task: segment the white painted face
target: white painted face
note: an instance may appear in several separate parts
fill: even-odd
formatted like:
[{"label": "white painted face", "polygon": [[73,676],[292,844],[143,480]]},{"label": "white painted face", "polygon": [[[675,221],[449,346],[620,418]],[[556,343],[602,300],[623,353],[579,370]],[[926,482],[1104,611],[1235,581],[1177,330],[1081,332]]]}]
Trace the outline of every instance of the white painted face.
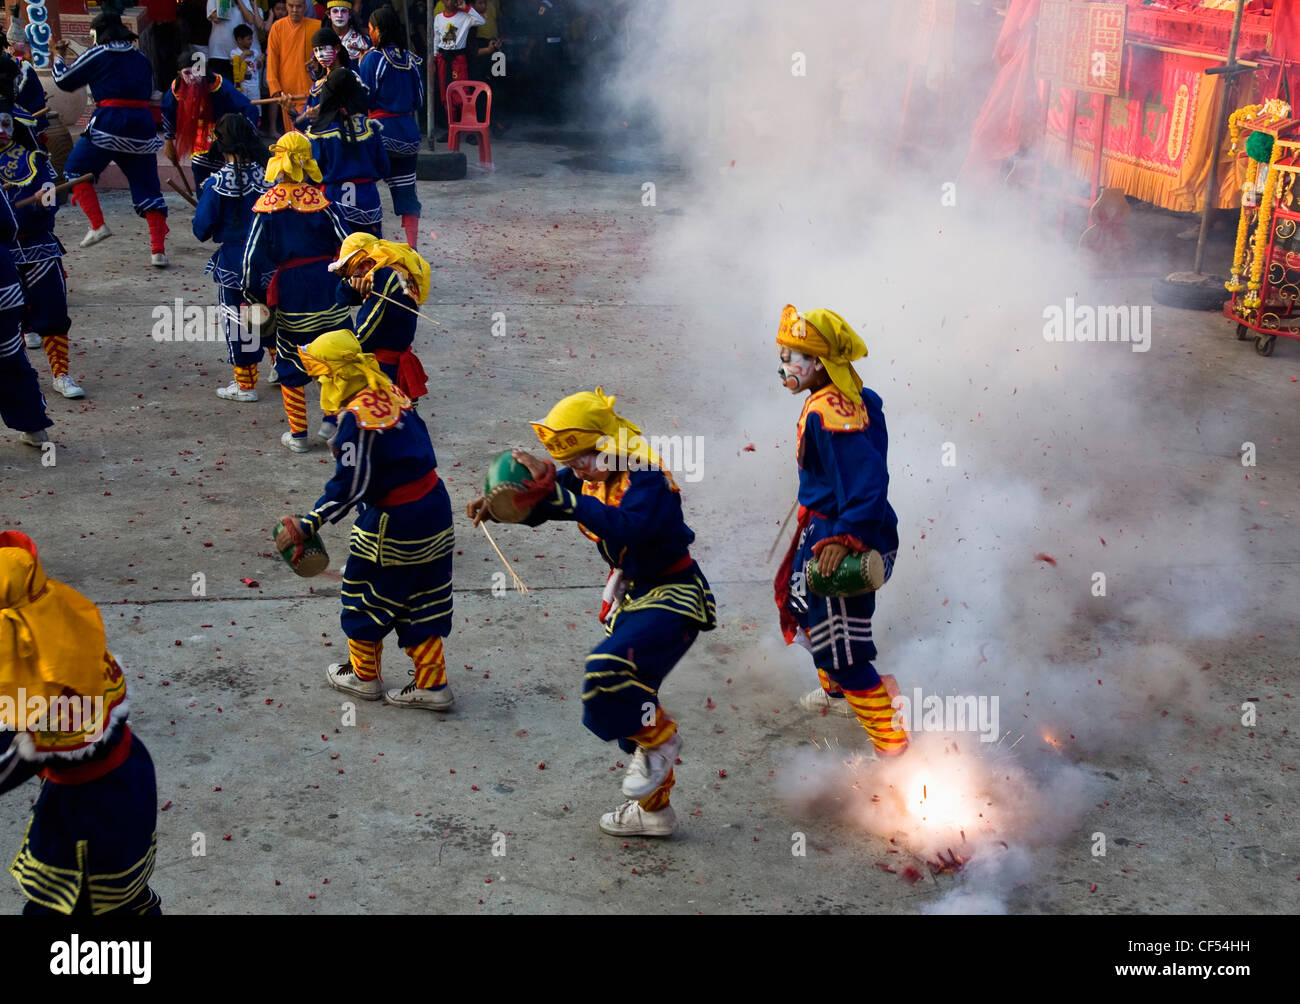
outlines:
[{"label": "white painted face", "polygon": [[780,351],[781,366],[778,371],[784,386],[793,393],[798,393],[809,388],[823,367],[819,359],[792,350],[782,345]]},{"label": "white painted face", "polygon": [[591,451],[568,461],[566,465],[580,478],[585,481],[598,483],[606,481],[610,473],[606,467],[602,466],[599,459],[601,455],[595,451]]},{"label": "white painted face", "polygon": [[14,118],[8,113],[0,112],[0,143],[8,144],[12,140],[14,133]]},{"label": "white painted face", "polygon": [[329,67],[333,65],[337,56],[337,52],[335,48],[331,46],[313,47],[313,55],[317,61],[324,67]]},{"label": "white painted face", "polygon": [[329,10],[329,19],[336,28],[341,28],[348,24],[350,16],[350,12],[348,8],[340,7],[331,7]]}]

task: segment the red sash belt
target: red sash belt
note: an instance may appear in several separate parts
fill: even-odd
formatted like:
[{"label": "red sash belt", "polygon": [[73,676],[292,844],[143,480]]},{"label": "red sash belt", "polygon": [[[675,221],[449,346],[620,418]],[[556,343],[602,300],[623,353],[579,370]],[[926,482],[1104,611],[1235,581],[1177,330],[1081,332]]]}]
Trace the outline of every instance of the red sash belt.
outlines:
[{"label": "red sash belt", "polygon": [[691,566],[693,560],[688,551],[688,553],[664,570],[663,575],[665,576],[679,573],[686,570]]},{"label": "red sash belt", "polygon": [[102,108],[149,108],[151,103],[147,100],[111,98],[96,101],[97,107]]},{"label": "red sash belt", "polygon": [[438,484],[439,479],[436,469],[432,469],[425,476],[391,491],[381,498],[378,504],[382,507],[390,507],[405,504],[422,498],[430,492]]},{"label": "red sash belt", "polygon": [[283,272],[296,267],[323,261],[333,261],[333,255],[319,255],[319,256],[291,258],[278,265],[271,281],[268,286],[266,300],[268,306],[277,306],[279,301],[279,292],[278,283]]},{"label": "red sash belt", "polygon": [[380,119],[401,117],[412,114],[412,112],[391,112],[380,109],[370,110],[368,114],[370,119]]},{"label": "red sash belt", "polygon": [[103,759],[71,766],[63,766],[47,765],[38,772],[41,777],[53,783],[63,785],[79,785],[100,779],[120,766],[126,759],[130,751],[132,735],[129,726],[123,726],[123,735],[111,753]]},{"label": "red sash belt", "polygon": [[351,184],[373,184],[377,180],[373,178],[351,178],[349,179],[345,179],[341,182],[337,184],[353,183]]},{"label": "red sash belt", "polygon": [[379,349],[373,353],[379,363],[391,366],[397,366],[397,385],[399,390],[413,401],[427,394],[427,375],[417,355],[409,348],[402,351]]}]

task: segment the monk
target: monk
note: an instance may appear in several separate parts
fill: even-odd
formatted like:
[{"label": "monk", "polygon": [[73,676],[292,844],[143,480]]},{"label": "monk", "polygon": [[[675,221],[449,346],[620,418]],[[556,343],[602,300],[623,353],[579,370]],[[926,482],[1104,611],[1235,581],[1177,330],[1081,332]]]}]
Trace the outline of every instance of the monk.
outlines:
[{"label": "monk", "polygon": [[[266,69],[268,88],[272,97],[284,97],[307,94],[312,83],[307,67],[312,57],[311,38],[322,27],[319,20],[306,17],[306,0],[287,0],[286,5],[288,16],[275,22],[268,33]],[[285,131],[294,131],[293,117],[302,110],[302,100],[281,105]]]}]

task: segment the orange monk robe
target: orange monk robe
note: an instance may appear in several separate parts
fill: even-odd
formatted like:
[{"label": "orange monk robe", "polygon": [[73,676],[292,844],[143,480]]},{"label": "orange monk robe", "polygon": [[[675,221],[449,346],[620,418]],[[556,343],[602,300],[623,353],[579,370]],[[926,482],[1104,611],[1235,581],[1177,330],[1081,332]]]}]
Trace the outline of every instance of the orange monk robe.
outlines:
[{"label": "orange monk robe", "polygon": [[[280,91],[292,95],[307,95],[312,82],[307,67],[312,55],[311,38],[323,23],[316,19],[304,17],[295,27],[287,17],[277,20],[268,33],[266,70],[269,92],[273,95]],[[295,111],[300,113],[305,102],[294,102]]]}]

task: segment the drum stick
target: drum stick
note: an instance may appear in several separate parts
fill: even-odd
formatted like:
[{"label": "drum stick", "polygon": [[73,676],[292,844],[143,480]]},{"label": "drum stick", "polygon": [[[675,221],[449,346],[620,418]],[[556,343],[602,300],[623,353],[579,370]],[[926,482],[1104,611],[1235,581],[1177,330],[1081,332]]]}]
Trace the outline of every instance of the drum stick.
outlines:
[{"label": "drum stick", "polygon": [[308,95],[287,95],[280,97],[271,97],[253,100],[249,102],[252,105],[278,104],[284,101],[298,101],[305,100]]},{"label": "drum stick", "polygon": [[175,184],[174,180],[169,178],[167,181],[168,186],[171,188],[193,207],[197,208],[197,201],[187,192]]},{"label": "drum stick", "polygon": [[369,295],[371,295],[415,314],[420,317],[438,326],[441,326],[440,322],[413,308],[399,302],[379,292],[372,289]]},{"label": "drum stick", "polygon": [[798,502],[797,498],[792,505],[779,530],[776,538],[770,548],[764,563],[770,563],[778,544],[783,536],[792,516],[794,515]]},{"label": "drum stick", "polygon": [[529,592],[528,588],[513,569],[498,546],[493,539],[485,523],[479,523],[480,526],[492,547],[511,576],[514,582],[515,591],[525,594]]},{"label": "drum stick", "polygon": [[[81,176],[67,181],[53,188],[53,192],[56,194],[71,188],[83,182],[91,181],[95,177],[91,174],[86,174]],[[21,208],[35,203],[41,200],[45,192],[38,192],[38,193],[20,200],[14,204],[14,208]]]}]

